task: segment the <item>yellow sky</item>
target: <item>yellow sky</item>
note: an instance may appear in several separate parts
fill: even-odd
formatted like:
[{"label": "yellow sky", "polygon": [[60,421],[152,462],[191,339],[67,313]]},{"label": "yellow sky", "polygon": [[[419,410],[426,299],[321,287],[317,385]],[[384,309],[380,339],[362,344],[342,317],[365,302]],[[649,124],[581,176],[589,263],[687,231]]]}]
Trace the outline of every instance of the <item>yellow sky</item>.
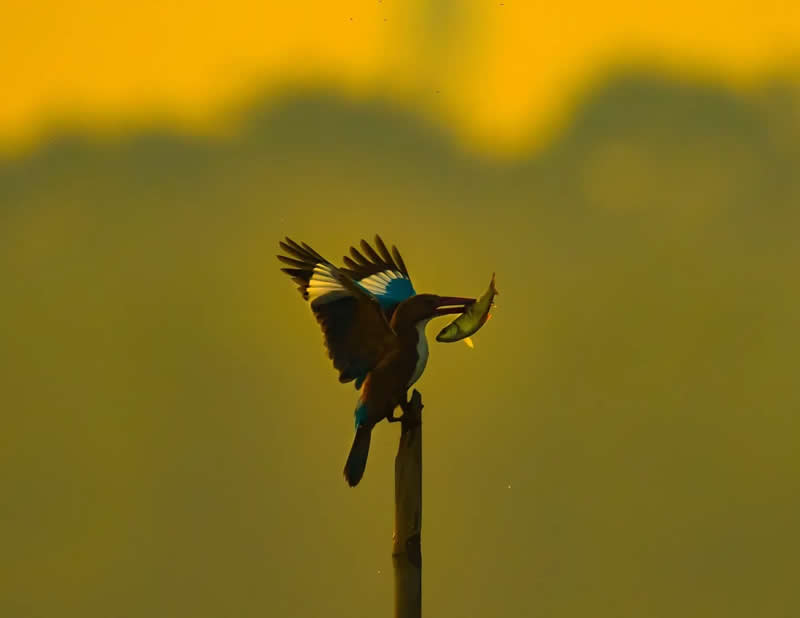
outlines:
[{"label": "yellow sky", "polygon": [[6,0],[0,34],[0,61],[3,95],[0,99],[0,145],[31,143],[54,123],[70,123],[104,130],[158,121],[203,131],[218,125],[221,113],[257,92],[276,90],[287,84],[327,84],[354,96],[382,96],[412,103],[448,124],[457,134],[476,145],[513,150],[557,121],[566,104],[593,76],[615,62],[641,58],[665,68],[723,81],[737,87],[747,87],[768,72],[796,66],[800,53],[800,1],[679,1],[651,5],[631,0],[537,2],[532,0],[343,0],[190,2],[82,0]]}]

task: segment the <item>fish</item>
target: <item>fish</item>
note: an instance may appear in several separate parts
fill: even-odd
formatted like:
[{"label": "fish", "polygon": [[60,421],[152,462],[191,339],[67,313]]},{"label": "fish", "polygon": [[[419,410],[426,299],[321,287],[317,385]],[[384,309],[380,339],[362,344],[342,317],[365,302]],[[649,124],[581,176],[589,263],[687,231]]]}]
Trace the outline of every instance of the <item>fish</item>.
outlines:
[{"label": "fish", "polygon": [[438,342],[454,342],[468,338],[480,329],[490,317],[489,313],[493,305],[494,298],[498,293],[495,284],[495,274],[493,273],[488,289],[478,300],[467,307],[466,311],[440,331],[436,337]]}]

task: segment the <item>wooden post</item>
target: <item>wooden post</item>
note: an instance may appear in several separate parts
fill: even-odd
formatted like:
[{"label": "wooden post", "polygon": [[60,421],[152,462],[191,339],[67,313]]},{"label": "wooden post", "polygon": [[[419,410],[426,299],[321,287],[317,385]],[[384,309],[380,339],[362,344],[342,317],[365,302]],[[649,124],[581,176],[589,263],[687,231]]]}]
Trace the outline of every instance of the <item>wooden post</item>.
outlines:
[{"label": "wooden post", "polygon": [[395,581],[395,618],[421,618],[421,509],[422,487],[422,438],[421,417],[422,405],[421,396],[418,391],[414,390],[407,410],[402,414],[401,433],[397,455],[395,461],[395,515],[392,552]]}]

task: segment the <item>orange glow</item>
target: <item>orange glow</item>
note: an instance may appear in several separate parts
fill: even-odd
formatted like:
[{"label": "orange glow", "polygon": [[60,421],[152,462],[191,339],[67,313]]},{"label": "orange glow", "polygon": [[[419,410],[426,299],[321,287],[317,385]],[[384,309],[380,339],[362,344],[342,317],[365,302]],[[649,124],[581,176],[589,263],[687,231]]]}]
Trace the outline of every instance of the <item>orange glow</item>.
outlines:
[{"label": "orange glow", "polygon": [[330,86],[351,95],[387,97],[419,107],[477,146],[514,151],[559,123],[572,97],[599,73],[618,62],[646,62],[673,71],[715,79],[742,88],[771,71],[791,67],[800,50],[800,4],[793,2],[694,2],[679,0],[657,9],[627,0],[599,3],[575,0],[546,5],[518,0],[445,2],[369,0],[286,2],[166,3],[147,0],[138,3],[74,2],[9,0],[5,6],[0,39],[4,96],[0,100],[0,144],[28,143],[59,122],[105,131],[158,120],[191,130],[218,130],[224,125],[225,112],[241,100],[290,85]]}]

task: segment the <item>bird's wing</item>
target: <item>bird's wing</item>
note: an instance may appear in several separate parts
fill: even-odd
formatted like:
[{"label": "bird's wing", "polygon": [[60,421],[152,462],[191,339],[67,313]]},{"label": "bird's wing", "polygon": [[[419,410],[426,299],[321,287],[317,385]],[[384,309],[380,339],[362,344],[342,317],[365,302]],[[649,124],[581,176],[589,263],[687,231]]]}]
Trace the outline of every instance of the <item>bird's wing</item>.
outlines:
[{"label": "bird's wing", "polygon": [[389,318],[398,304],[416,294],[403,259],[394,245],[390,253],[380,236],[375,235],[375,246],[377,250],[364,240],[360,242],[361,252],[354,246],[350,248],[351,257],[346,255],[343,259],[346,267],[342,269],[350,278],[356,281],[376,297]]},{"label": "bird's wing", "polygon": [[313,312],[323,331],[326,347],[335,367],[340,373],[339,380],[345,383],[356,379],[356,388],[360,387],[368,372],[376,366],[388,349],[392,347],[396,337],[376,297],[342,270],[338,269],[305,243],[299,244],[286,237],[285,242],[280,242],[280,246],[287,255],[278,255],[278,259],[289,267],[280,269],[291,276],[304,298],[309,301]]}]

